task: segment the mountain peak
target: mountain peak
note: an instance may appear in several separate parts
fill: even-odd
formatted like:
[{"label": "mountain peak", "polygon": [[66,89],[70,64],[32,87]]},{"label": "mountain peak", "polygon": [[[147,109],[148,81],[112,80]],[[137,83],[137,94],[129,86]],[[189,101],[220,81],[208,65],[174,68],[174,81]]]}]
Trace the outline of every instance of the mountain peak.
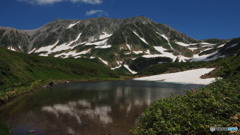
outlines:
[{"label": "mountain peak", "polygon": [[155,23],[154,21],[144,16],[136,16],[134,17],[125,19],[126,23],[135,23],[140,22],[144,24]]}]

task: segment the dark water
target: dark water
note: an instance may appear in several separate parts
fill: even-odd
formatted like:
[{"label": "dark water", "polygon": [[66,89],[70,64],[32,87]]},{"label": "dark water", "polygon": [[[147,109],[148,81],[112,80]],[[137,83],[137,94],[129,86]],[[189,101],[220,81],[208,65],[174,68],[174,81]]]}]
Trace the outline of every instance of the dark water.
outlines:
[{"label": "dark water", "polygon": [[7,108],[7,109],[1,112],[2,119],[5,119],[10,126],[13,134],[16,135],[25,135],[30,134],[28,130],[32,130],[36,131],[31,135],[103,135],[107,134],[116,135],[120,135],[125,134],[136,125],[139,117],[148,106],[155,101],[161,98],[165,98],[170,96],[173,94],[184,94],[185,89],[186,90],[194,89],[202,87],[201,85],[187,85],[156,82],[134,81],[111,81],[107,82],[86,82],[65,84],[61,84],[54,87],[41,90],[31,95],[26,96]]}]

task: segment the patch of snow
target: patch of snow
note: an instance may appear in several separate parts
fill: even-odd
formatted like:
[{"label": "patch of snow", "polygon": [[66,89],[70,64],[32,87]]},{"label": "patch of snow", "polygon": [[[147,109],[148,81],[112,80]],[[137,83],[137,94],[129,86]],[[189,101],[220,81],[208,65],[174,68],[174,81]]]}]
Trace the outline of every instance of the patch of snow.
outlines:
[{"label": "patch of snow", "polygon": [[79,55],[86,54],[90,52],[92,50],[90,49],[87,50],[79,52],[76,52],[76,50],[65,53],[61,53],[54,56],[55,57],[65,56],[63,58],[73,57],[78,58],[79,58]]},{"label": "patch of snow", "polygon": [[226,43],[220,45],[216,48],[220,48],[223,47]]},{"label": "patch of snow", "polygon": [[32,50],[27,53],[30,54],[34,52],[35,52],[36,48],[32,49]]},{"label": "patch of snow", "polygon": [[110,45],[105,45],[103,46],[97,46],[94,48],[98,49],[96,48],[101,49],[105,49],[113,47]]},{"label": "patch of snow", "polygon": [[123,50],[124,50],[124,46],[123,48],[122,46],[118,49]]},{"label": "patch of snow", "polygon": [[130,55],[131,53],[132,52],[129,52],[125,53],[125,55]]},{"label": "patch of snow", "polygon": [[103,34],[99,36],[100,41],[102,39],[110,38],[109,37],[113,35],[111,34],[109,34],[105,32],[103,32]]},{"label": "patch of snow", "polygon": [[[58,44],[59,42],[59,40],[57,41],[52,45],[50,45],[43,47],[42,47],[36,50],[35,53],[44,52],[50,52],[52,48]],[[47,54],[47,56],[48,56],[48,55]]]},{"label": "patch of snow", "polygon": [[218,55],[220,54],[216,55],[212,57],[207,59],[206,61],[214,60],[218,58],[223,58],[227,56],[223,55]]},{"label": "patch of snow", "polygon": [[134,60],[138,58],[136,56],[135,58],[131,58],[131,60]]},{"label": "patch of snow", "polygon": [[126,45],[131,52],[131,46],[128,44],[126,44]]},{"label": "patch of snow", "polygon": [[53,48],[52,48],[50,53],[61,51],[65,50],[72,49],[68,44],[64,43],[65,44],[58,45]]},{"label": "patch of snow", "polygon": [[167,36],[163,34],[160,34],[159,32],[155,32],[162,37],[166,40],[167,40],[168,44],[172,50],[173,50],[173,49],[172,45],[171,45],[169,40]]},{"label": "patch of snow", "polygon": [[141,57],[147,58],[151,58],[164,57],[160,54],[151,54],[149,55],[144,55]]},{"label": "patch of snow", "polygon": [[7,48],[12,51],[16,51],[12,46],[10,47]]},{"label": "patch of snow", "polygon": [[121,61],[116,61],[117,64],[120,65],[124,62]]},{"label": "patch of snow", "polygon": [[44,54],[43,53],[39,54],[39,56],[48,56],[48,54]]},{"label": "patch of snow", "polygon": [[107,41],[109,39],[105,39],[100,41],[90,42],[89,42],[84,45],[104,45]]},{"label": "patch of snow", "polygon": [[133,74],[137,74],[138,73],[130,69],[128,65],[124,64],[124,66],[127,70]]},{"label": "patch of snow", "polygon": [[108,65],[108,62],[99,57],[98,58],[99,60],[106,65]]},{"label": "patch of snow", "polygon": [[134,54],[142,54],[144,52],[142,51],[133,51]]},{"label": "patch of snow", "polygon": [[235,44],[234,44],[226,48],[231,48],[237,46],[239,44],[237,43]]},{"label": "patch of snow", "polygon": [[167,36],[163,34],[160,34],[159,32],[155,32],[166,40],[168,41],[169,44],[170,42]]},{"label": "patch of snow", "polygon": [[154,46],[155,50],[160,51],[158,52],[163,53],[168,49],[166,49],[161,46]]},{"label": "patch of snow", "polygon": [[21,46],[18,48],[22,51],[20,52],[24,52],[23,49],[23,47]]},{"label": "patch of snow", "polygon": [[67,29],[69,29],[78,24],[79,23],[81,22],[79,21],[75,23],[69,25]]},{"label": "patch of snow", "polygon": [[192,51],[199,49],[196,47],[188,47],[188,49],[190,49]]},{"label": "patch of snow", "polygon": [[212,78],[202,79],[200,78],[201,76],[210,72],[214,70],[216,68],[201,68],[199,69],[189,70],[180,72],[172,73],[163,74],[151,76],[146,77],[136,78],[134,80],[152,81],[160,81],[176,83],[196,84],[201,84],[206,85],[214,81],[215,79],[216,78]]},{"label": "patch of snow", "polygon": [[177,57],[179,60],[179,62],[187,62],[185,61],[190,59],[190,58],[180,55]]},{"label": "patch of snow", "polygon": [[191,45],[196,45],[198,43],[191,43],[189,44],[181,42],[175,42],[176,44],[187,47]]},{"label": "patch of snow", "polygon": [[116,62],[118,66],[117,66],[113,68],[110,69],[113,70],[120,68],[121,66],[122,68],[122,63],[124,62],[121,61],[116,61]]},{"label": "patch of snow", "polygon": [[213,44],[205,42],[201,42],[200,44],[205,45],[213,45]]},{"label": "patch of snow", "polygon": [[148,44],[146,40],[138,35],[134,30],[133,33],[141,39],[144,43]]},{"label": "patch of snow", "polygon": [[208,57],[215,55],[219,52],[217,51],[215,52],[214,52],[210,54],[203,55],[199,56],[198,54],[194,55],[191,59],[191,61],[209,61],[214,59],[211,58],[210,60]]},{"label": "patch of snow", "polygon": [[[161,46],[154,46],[155,50],[159,51],[161,54],[160,55],[156,55],[153,57],[168,57],[172,59],[173,61],[178,57],[172,54],[173,53],[165,52],[167,49],[166,49]],[[144,56],[147,57],[151,57],[149,56]]]},{"label": "patch of snow", "polygon": [[83,33],[79,33],[75,40],[72,42],[77,42],[80,38],[82,34]]},{"label": "patch of snow", "polygon": [[212,50],[214,48],[205,48],[207,49],[200,51],[202,52]]},{"label": "patch of snow", "polygon": [[150,54],[150,50],[148,50],[144,52],[147,54]]},{"label": "patch of snow", "polygon": [[81,56],[75,56],[74,58],[76,59],[81,58],[83,57]]},{"label": "patch of snow", "polygon": [[206,47],[215,46],[217,44],[213,44],[205,42],[200,42],[202,43],[198,43],[202,45],[202,47]]},{"label": "patch of snow", "polygon": [[118,65],[120,66],[117,66],[113,68],[110,69],[113,70],[114,70],[119,68],[123,66],[122,65]]},{"label": "patch of snow", "polygon": [[90,53],[91,49],[87,49],[89,50],[82,51],[76,54],[80,55],[85,54],[86,54]]},{"label": "patch of snow", "polygon": [[159,51],[161,54],[152,54],[144,55],[141,57],[148,58],[152,58],[163,57],[167,57],[172,59],[172,61],[175,61],[178,57],[179,61],[186,62],[186,60],[188,60],[191,58],[180,55],[176,56],[171,53],[167,52],[164,51],[168,50],[160,46],[154,46],[155,50]]},{"label": "patch of snow", "polygon": [[36,50],[35,53],[42,52],[48,52],[39,56],[47,56],[52,53],[66,50],[72,49],[78,45],[70,46],[74,43],[77,42],[80,38],[82,33],[80,33],[74,40],[68,43],[64,43],[60,45],[56,45],[59,43],[59,39],[55,44],[51,45],[50,45],[43,47],[42,47]]}]

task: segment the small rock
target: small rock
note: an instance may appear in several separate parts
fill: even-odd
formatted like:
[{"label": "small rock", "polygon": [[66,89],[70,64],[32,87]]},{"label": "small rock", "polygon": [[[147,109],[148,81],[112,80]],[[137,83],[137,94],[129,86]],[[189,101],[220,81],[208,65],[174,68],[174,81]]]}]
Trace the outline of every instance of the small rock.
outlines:
[{"label": "small rock", "polygon": [[51,86],[53,86],[57,84],[55,83],[57,82],[53,81],[48,84]]},{"label": "small rock", "polygon": [[35,130],[29,130],[28,133],[30,134],[35,133]]},{"label": "small rock", "polygon": [[68,80],[64,81],[65,84],[67,84],[71,81],[66,81]]},{"label": "small rock", "polygon": [[45,85],[41,86],[41,88],[47,88],[48,86],[49,85]]}]

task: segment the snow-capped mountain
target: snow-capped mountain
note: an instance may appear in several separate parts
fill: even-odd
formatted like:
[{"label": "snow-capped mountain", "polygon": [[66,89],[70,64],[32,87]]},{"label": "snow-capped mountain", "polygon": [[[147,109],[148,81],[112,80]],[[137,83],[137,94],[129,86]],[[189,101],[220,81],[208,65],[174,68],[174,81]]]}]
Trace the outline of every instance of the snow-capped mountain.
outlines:
[{"label": "snow-capped mountain", "polygon": [[215,57],[221,57],[226,55],[224,50],[236,47],[239,49],[239,38],[236,42],[230,41],[213,39],[205,40],[196,40],[189,37],[184,34],[173,29],[167,25],[157,23],[143,16],[139,16],[137,17],[129,18],[125,19],[97,18],[82,20],[64,20],[58,19],[35,30],[19,30],[12,28],[8,28],[0,27],[0,46],[14,51],[18,51],[43,56],[50,56],[64,58],[80,58],[97,59],[106,65],[112,68],[112,70],[123,67],[133,73],[137,73],[129,68],[130,64],[139,58],[154,59],[158,62],[172,62],[176,61],[180,62],[212,59]]}]

